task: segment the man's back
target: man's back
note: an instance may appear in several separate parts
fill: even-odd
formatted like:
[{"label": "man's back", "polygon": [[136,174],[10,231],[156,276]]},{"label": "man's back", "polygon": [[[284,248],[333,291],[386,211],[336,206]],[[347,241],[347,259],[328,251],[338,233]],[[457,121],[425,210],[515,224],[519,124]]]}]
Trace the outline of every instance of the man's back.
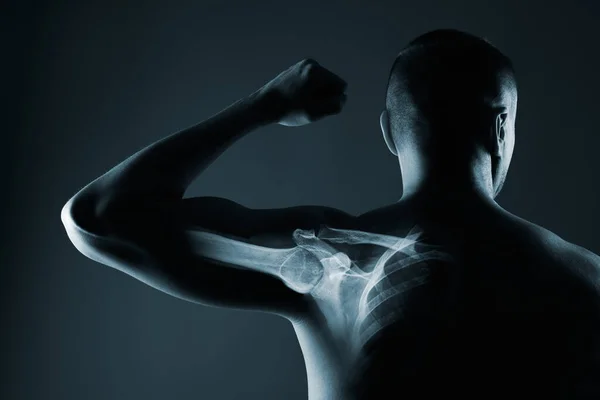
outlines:
[{"label": "man's back", "polygon": [[[572,398],[576,392],[593,383],[599,372],[600,353],[594,348],[600,339],[600,306],[597,283],[597,256],[564,241],[548,231],[517,218],[502,210],[496,209],[492,211],[473,212],[466,218],[449,217],[452,226],[440,225],[440,218],[417,217],[410,225],[422,227],[421,240],[449,255],[449,259],[424,260],[408,266],[400,276],[388,278],[400,284],[422,274],[426,266],[426,283],[401,293],[393,311],[387,312],[401,314],[397,321],[382,329],[374,340],[365,345],[362,358],[354,375],[352,393],[360,398],[370,398],[395,391],[399,394],[472,394],[489,398],[501,397],[524,398],[545,396],[551,398]],[[600,395],[600,389],[595,388],[594,396]]]},{"label": "man's back", "polygon": [[[439,213],[432,218],[409,207],[393,206],[365,214],[347,224],[353,229],[328,231],[322,236],[333,242],[365,271],[373,272],[373,253],[381,260],[383,252],[374,252],[374,245],[348,240],[349,232],[367,232],[373,237],[384,235],[407,239],[385,263],[382,275],[361,290],[363,314],[350,324],[359,335],[360,350],[357,357],[342,367],[340,386],[348,398],[378,398],[390,393],[407,396],[412,395],[471,394],[490,398],[544,396],[548,398],[573,398],[574,394],[600,395],[599,389],[590,387],[598,373],[599,354],[595,347],[600,337],[600,305],[597,285],[597,256],[562,240],[550,232],[520,219],[498,208],[472,212],[465,219],[457,212],[442,225]],[[349,302],[329,313],[317,300],[315,309],[323,312],[325,324],[312,323],[312,327],[296,326],[300,336],[305,328],[312,335],[330,336],[333,324],[330,316],[348,312]],[[303,346],[304,353],[319,352],[324,357],[323,348],[312,347],[313,340]],[[308,368],[318,370],[322,359],[311,365],[307,356]],[[333,363],[325,363],[330,370]]]}]

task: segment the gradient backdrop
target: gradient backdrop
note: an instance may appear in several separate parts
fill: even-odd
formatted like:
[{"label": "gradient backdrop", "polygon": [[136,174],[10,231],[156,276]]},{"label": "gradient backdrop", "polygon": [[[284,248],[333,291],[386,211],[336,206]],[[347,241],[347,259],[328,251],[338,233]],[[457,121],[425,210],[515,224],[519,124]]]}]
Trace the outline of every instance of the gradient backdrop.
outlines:
[{"label": "gradient backdrop", "polygon": [[197,123],[253,91],[293,63],[309,56],[349,81],[347,106],[342,114],[303,128],[267,127],[244,138],[221,157],[192,186],[186,196],[213,195],[226,197],[251,207],[280,207],[304,204],[324,204],[357,214],[396,201],[402,192],[398,162],[388,153],[379,132],[378,117],[382,108],[388,70],[398,50],[414,36],[436,28],[457,28],[488,38],[514,60],[520,82],[517,142],[511,172],[499,202],[507,209],[599,254],[598,224],[600,220],[598,105],[600,89],[597,23],[600,16],[598,1],[361,1],[162,1],[102,1],[15,2],[3,5],[3,26],[6,129],[2,134],[4,171],[1,255],[1,398],[9,400],[70,399],[282,399],[299,400],[307,397],[305,370],[293,330],[286,320],[271,315],[203,307],[172,298],[121,273],[88,260],[70,244],[59,218],[62,205],[80,188],[134,152],[168,134]]}]

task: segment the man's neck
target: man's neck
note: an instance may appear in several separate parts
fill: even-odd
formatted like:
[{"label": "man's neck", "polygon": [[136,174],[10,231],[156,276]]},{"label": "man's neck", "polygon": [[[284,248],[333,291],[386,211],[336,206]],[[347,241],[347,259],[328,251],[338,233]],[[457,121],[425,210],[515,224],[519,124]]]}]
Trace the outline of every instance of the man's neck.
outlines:
[{"label": "man's neck", "polygon": [[495,202],[491,193],[491,189],[484,183],[477,184],[472,181],[464,181],[454,180],[450,178],[443,180],[429,180],[411,192],[404,193],[398,203],[406,205],[412,210],[420,214],[440,215],[446,218],[461,218],[477,212],[494,208],[499,208],[499,205]]}]

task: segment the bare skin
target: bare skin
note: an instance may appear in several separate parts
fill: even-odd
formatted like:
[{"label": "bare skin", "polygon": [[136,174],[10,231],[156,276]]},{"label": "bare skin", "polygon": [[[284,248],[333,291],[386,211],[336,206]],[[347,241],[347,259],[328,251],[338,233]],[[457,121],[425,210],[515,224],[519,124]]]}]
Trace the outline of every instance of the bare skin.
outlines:
[{"label": "bare skin", "polygon": [[[302,206],[279,209],[250,209],[229,200],[211,197],[183,198],[186,187],[221,154],[245,134],[271,123],[297,128],[343,110],[346,82],[313,60],[303,60],[286,70],[256,92],[205,121],[150,144],[86,186],[67,202],[60,215],[72,243],[87,257],[125,273],[171,295],[204,305],[265,311],[285,317],[293,324],[305,357],[310,399],[339,399],[420,398],[443,394],[476,395],[481,398],[530,398],[583,399],[600,397],[600,257],[504,210],[493,200],[504,178],[465,179],[452,189],[412,185],[400,202],[356,216],[330,207]],[[487,149],[502,160],[510,159],[503,122],[507,112],[500,112]],[[405,175],[410,164],[391,140],[385,111],[381,117],[382,130],[391,152],[399,157]],[[482,174],[486,174],[485,154],[481,156]]]}]

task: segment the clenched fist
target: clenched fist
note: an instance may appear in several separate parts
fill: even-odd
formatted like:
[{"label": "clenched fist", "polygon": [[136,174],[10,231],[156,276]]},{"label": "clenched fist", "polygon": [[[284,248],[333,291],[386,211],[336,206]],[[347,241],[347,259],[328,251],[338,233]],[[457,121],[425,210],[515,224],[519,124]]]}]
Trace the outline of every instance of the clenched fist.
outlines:
[{"label": "clenched fist", "polygon": [[313,59],[304,59],[281,73],[257,91],[267,102],[270,111],[274,113],[276,123],[287,126],[301,126],[315,121],[327,116],[339,113],[342,109],[346,99],[345,91],[347,84],[344,80],[322,66]]}]

